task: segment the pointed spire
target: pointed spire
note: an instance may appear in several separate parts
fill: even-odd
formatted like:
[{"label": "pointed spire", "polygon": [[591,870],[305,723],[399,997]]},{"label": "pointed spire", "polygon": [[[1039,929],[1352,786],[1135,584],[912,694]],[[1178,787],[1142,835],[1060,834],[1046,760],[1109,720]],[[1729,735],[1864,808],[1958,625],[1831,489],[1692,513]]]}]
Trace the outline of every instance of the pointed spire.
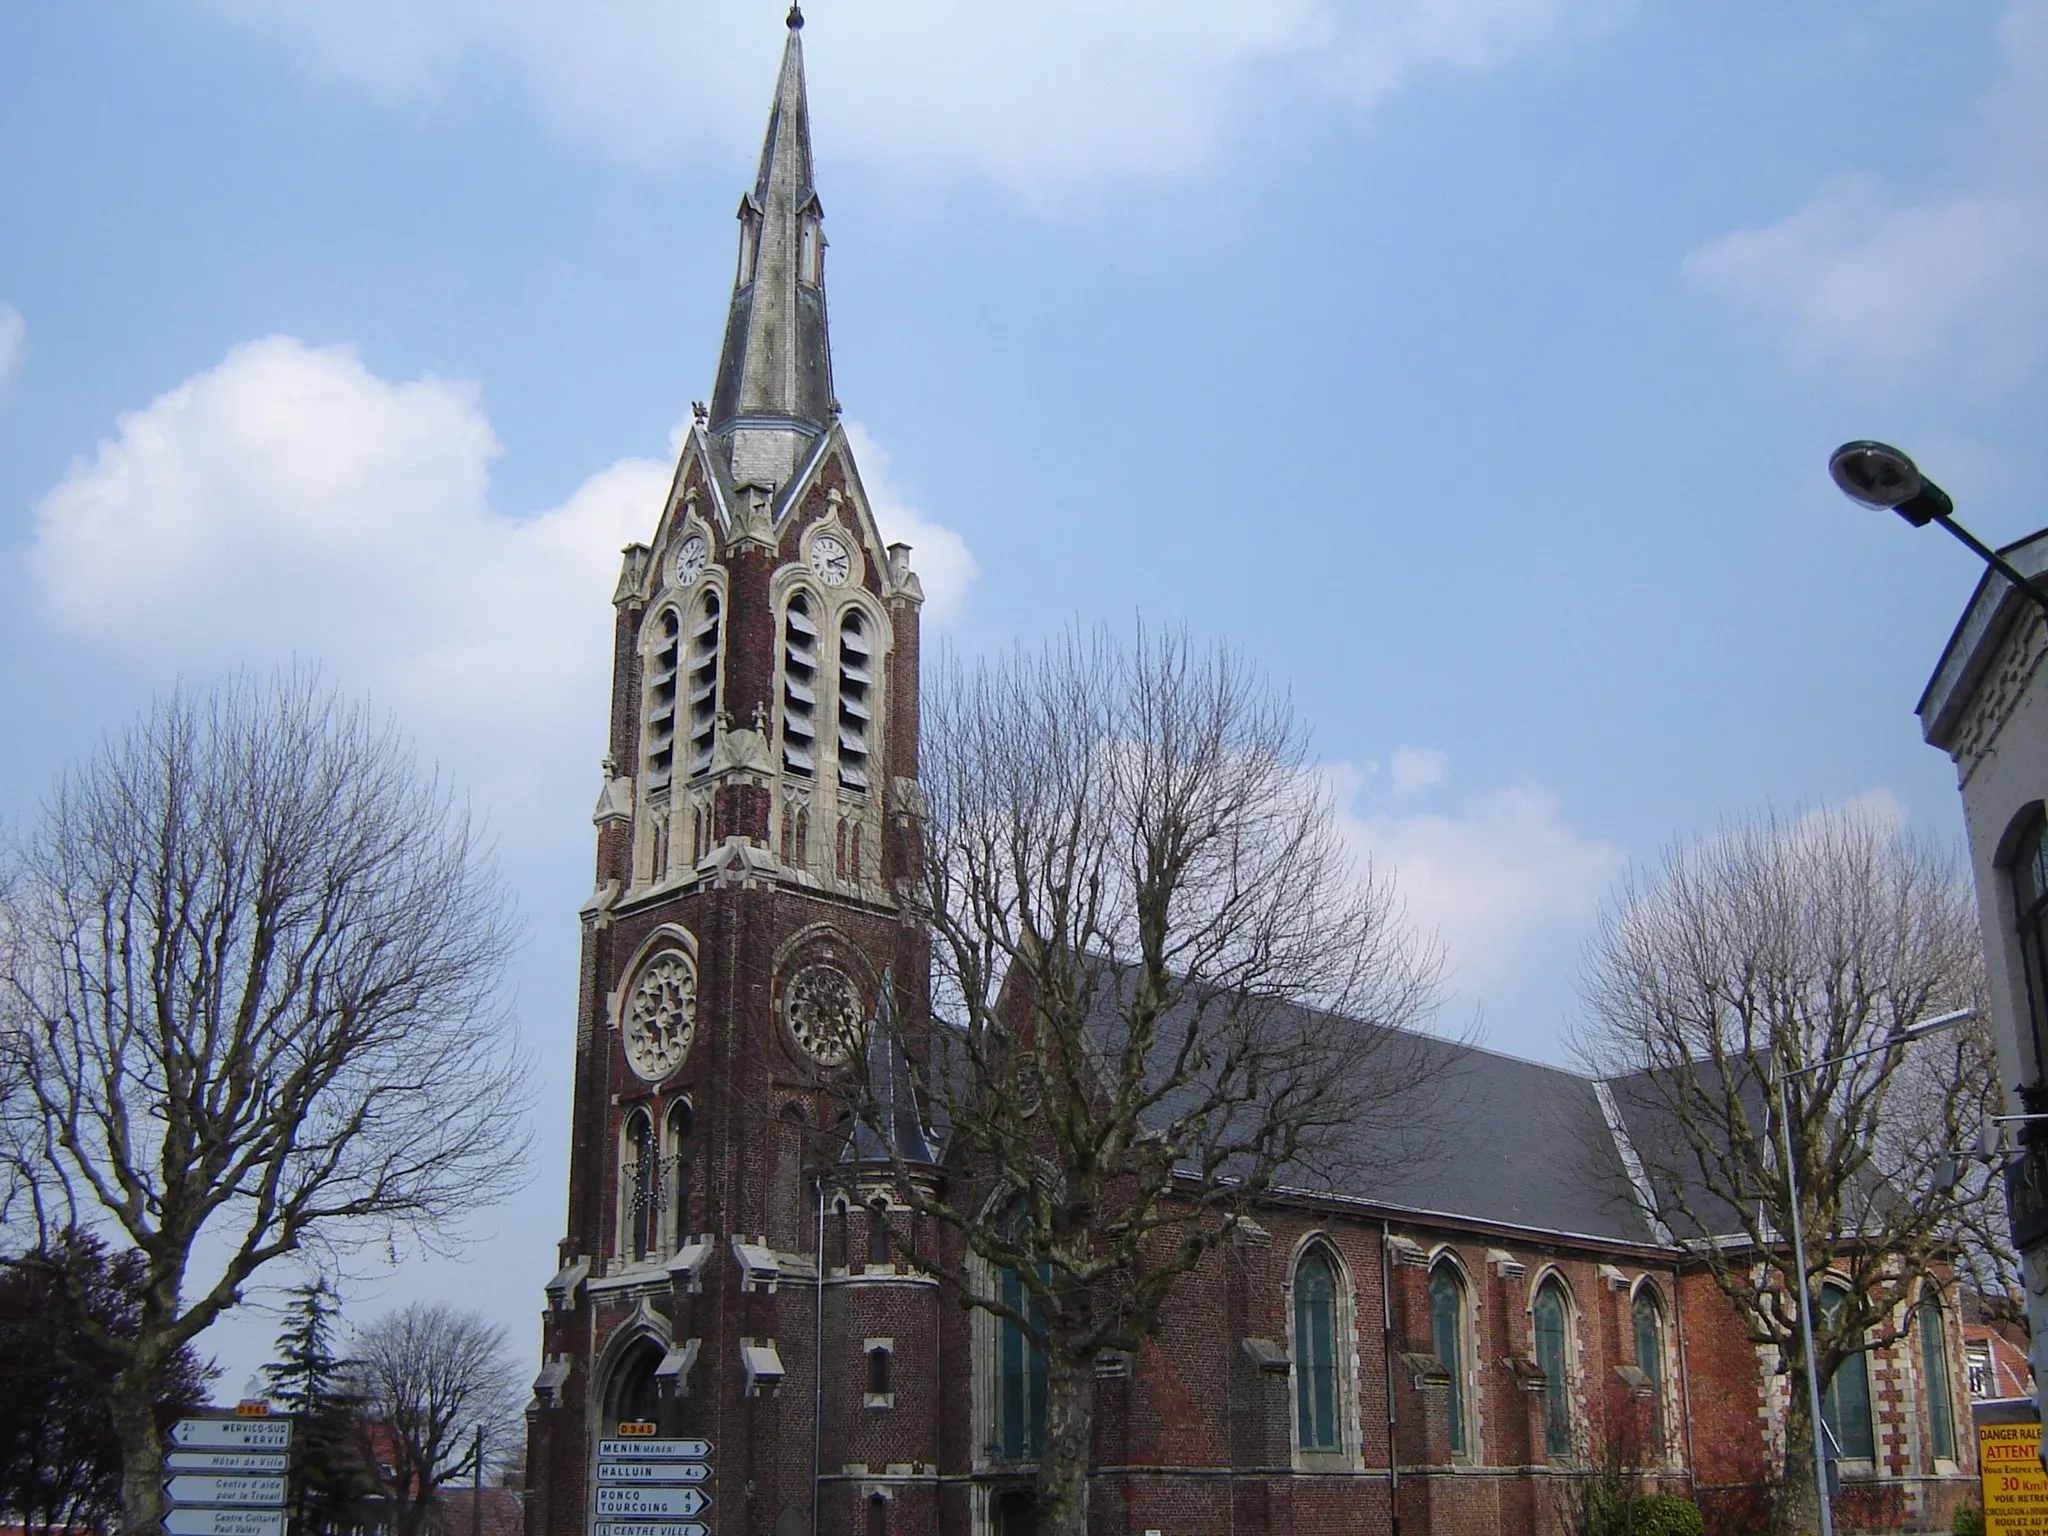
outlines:
[{"label": "pointed spire", "polygon": [[868,1026],[865,1050],[865,1090],[869,1110],[856,1120],[841,1162],[846,1163],[884,1163],[899,1157],[906,1165],[933,1165],[939,1160],[935,1134],[923,1125],[919,1111],[914,1077],[902,1043],[894,1009],[892,975],[885,969],[875,1014]]},{"label": "pointed spire", "polygon": [[711,434],[727,445],[735,480],[780,485],[788,480],[808,445],[829,426],[834,409],[824,293],[822,212],[812,180],[812,156],[801,43],[802,11],[792,4],[785,48],[754,187],[740,204],[740,259],[709,418]]}]

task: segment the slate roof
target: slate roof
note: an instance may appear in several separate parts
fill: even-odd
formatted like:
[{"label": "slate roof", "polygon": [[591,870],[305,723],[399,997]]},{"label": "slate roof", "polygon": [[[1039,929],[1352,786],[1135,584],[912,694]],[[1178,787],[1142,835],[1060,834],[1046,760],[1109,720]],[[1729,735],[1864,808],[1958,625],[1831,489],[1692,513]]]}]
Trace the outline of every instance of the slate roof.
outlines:
[{"label": "slate roof", "polygon": [[907,1166],[933,1165],[938,1161],[941,1137],[924,1126],[918,1105],[914,1079],[902,1044],[893,1001],[893,986],[885,973],[875,1014],[866,1031],[866,1080],[874,1092],[879,1128],[857,1117],[840,1159],[843,1164],[892,1163],[898,1155]]},{"label": "slate roof", "polygon": [[[1351,1163],[1380,1170],[1365,1180],[1339,1182],[1309,1169],[1295,1169],[1277,1181],[1287,1189],[1453,1218],[1631,1244],[1662,1244],[1663,1240],[1634,1199],[1627,1169],[1602,1109],[1595,1080],[1577,1073],[1414,1031],[1389,1031],[1425,1071],[1411,1111],[1404,1104],[1391,1127],[1361,1127],[1373,1143],[1354,1147]],[[1118,1026],[1112,987],[1102,987],[1088,1028],[1104,1049],[1113,1049]],[[1311,1009],[1282,1005],[1295,1028],[1383,1028]]]}]

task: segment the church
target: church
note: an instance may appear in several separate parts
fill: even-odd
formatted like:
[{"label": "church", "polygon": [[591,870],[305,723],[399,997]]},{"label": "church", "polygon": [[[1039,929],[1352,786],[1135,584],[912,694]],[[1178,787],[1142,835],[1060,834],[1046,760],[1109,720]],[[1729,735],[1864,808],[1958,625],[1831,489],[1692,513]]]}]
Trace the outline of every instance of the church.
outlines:
[{"label": "church", "polygon": [[[963,1309],[939,1278],[961,1262],[948,1238],[892,1201],[888,1157],[833,1129],[830,1086],[881,1020],[929,1017],[930,941],[892,895],[918,855],[920,585],[907,546],[883,541],[839,416],[828,333],[823,208],[815,186],[799,11],[793,9],[756,178],[739,201],[736,273],[709,406],[699,408],[645,542],[628,547],[616,591],[609,748],[596,811],[596,888],[583,907],[566,1228],[545,1302],[527,1461],[527,1536],[1023,1536],[1044,1400],[1022,1335]],[[1157,1337],[1135,1356],[1099,1361],[1089,1511],[1098,1536],[1316,1536],[1559,1531],[1591,1426],[1630,1417],[1638,1462],[1662,1489],[1698,1499],[1713,1530],[1750,1530],[1782,1447],[1785,1383],[1651,1202],[1612,1198],[1630,1184],[1632,1124],[1610,1083],[1474,1050],[1460,1055],[1462,1118],[1454,1155],[1387,1186],[1288,1193],[1184,1281]],[[1867,1527],[1941,1531],[1976,1486],[1957,1309],[1929,1294],[1893,1342],[1851,1360],[1829,1393],[1845,1484],[1837,1510]],[[634,1436],[695,1444],[694,1491],[667,1508],[604,1496]],[[909,1119],[895,1154],[944,1180],[944,1138]]]}]

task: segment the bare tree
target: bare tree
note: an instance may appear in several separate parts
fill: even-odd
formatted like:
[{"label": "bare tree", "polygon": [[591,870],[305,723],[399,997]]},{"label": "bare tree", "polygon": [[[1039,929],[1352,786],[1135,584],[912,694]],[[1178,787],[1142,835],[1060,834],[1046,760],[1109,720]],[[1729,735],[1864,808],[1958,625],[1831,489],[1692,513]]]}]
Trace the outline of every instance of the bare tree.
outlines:
[{"label": "bare tree", "polygon": [[477,1315],[442,1304],[414,1303],[371,1324],[354,1339],[359,1392],[366,1402],[364,1461],[373,1469],[396,1536],[414,1536],[437,1527],[443,1487],[475,1477],[483,1469],[518,1452],[524,1425],[520,1375],[502,1330]]},{"label": "bare tree", "polygon": [[19,1081],[4,1122],[11,1221],[32,1228],[37,1247],[71,1228],[112,1227],[143,1263],[134,1326],[118,1333],[99,1324],[82,1294],[71,1297],[74,1326],[114,1365],[113,1414],[121,1450],[123,1529],[136,1536],[158,1529],[162,1440],[151,1406],[164,1371],[270,1261],[345,1230],[372,1237],[452,1235],[462,1217],[515,1185],[524,1154],[524,1071],[499,994],[510,939],[494,872],[465,816],[434,781],[422,778],[396,732],[303,673],[264,686],[237,680],[202,698],[178,692],[59,780],[30,836],[11,852],[12,877],[0,907],[0,1036]]},{"label": "bare tree", "polygon": [[899,1198],[959,1236],[972,1259],[956,1277],[966,1302],[1023,1331],[1046,1362],[1044,1432],[1035,1470],[1039,1528],[1056,1536],[1084,1536],[1096,1358],[1142,1345],[1176,1286],[1278,1184],[1344,1188],[1378,1156],[1413,1156],[1419,1092],[1447,1058],[1444,1043],[1405,1032],[1435,1006],[1438,956],[1406,931],[1388,880],[1354,866],[1290,705],[1235,653],[1141,633],[1129,649],[1096,632],[968,671],[943,671],[924,699],[922,864],[908,899],[930,928],[941,1023],[909,1047],[914,1092],[949,1130],[944,1187],[904,1152],[902,1092],[887,1053],[868,1052],[859,1115],[891,1157]]},{"label": "bare tree", "polygon": [[[1935,1157],[1974,1133],[1986,1109],[1982,1079],[1923,1061],[1908,1093],[1900,1069],[1911,1051],[1966,1052],[1968,1042],[1935,1038],[1916,1048],[1886,1042],[1916,1020],[1972,1001],[1982,967],[1972,900],[1946,861],[1867,810],[1848,809],[1789,819],[1766,813],[1670,855],[1654,877],[1629,877],[1589,945],[1582,984],[1585,1015],[1575,1044],[1584,1066],[1606,1078],[1639,1133],[1634,1140],[1660,1213],[1680,1240],[1693,1242],[1756,1344],[1773,1348],[1789,1387],[1785,1521],[1795,1531],[1816,1523],[1807,1369],[1798,1320],[1798,1287],[1809,1287],[1816,1327],[1814,1369],[1823,1388],[1853,1354],[1897,1339],[1922,1283],[1950,1260],[1962,1203],[1933,1179]],[[1784,1079],[1806,1250],[1795,1254],[1775,1090]],[[1839,1305],[1822,1306],[1822,1277],[1839,1281]]]},{"label": "bare tree", "polygon": [[[1977,1016],[1914,1048],[1895,1076],[1881,1134],[1894,1145],[1886,1154],[1892,1166],[1922,1168],[1927,1160],[1913,1149],[1947,1150],[1957,1154],[1949,1170],[1936,1169],[1934,1183],[1939,1186],[1954,1180],[1944,1245],[1953,1251],[1958,1300],[1978,1318],[2026,1328],[2022,1265],[2011,1239],[2010,1214],[2002,1176],[2002,1140],[1982,1150],[1978,1130],[1965,1116],[1972,1112],[1995,1116],[2004,1102],[1980,965],[1970,984]],[[1962,1143],[1949,1142],[1950,1129],[1961,1116]]]}]

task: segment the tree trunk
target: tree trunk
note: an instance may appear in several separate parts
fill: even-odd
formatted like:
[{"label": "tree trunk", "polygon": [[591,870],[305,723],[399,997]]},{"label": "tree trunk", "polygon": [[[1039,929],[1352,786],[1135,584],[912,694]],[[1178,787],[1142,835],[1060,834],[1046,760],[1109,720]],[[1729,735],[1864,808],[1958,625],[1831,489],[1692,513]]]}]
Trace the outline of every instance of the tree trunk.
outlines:
[{"label": "tree trunk", "polygon": [[1808,1388],[1804,1372],[1796,1369],[1788,1374],[1791,1392],[1786,1421],[1786,1447],[1779,1526],[1786,1536],[1806,1536],[1819,1530],[1818,1496],[1815,1482],[1813,1452],[1815,1430],[1809,1409]]},{"label": "tree trunk", "polygon": [[111,1415],[121,1458],[121,1529],[124,1536],[162,1536],[161,1521],[163,1512],[162,1471],[164,1444],[157,1423],[153,1393],[146,1375],[139,1380],[126,1370],[116,1377],[110,1396]]},{"label": "tree trunk", "polygon": [[1092,1363],[1077,1364],[1056,1350],[1048,1352],[1045,1440],[1040,1455],[1036,1486],[1037,1536],[1087,1536],[1087,1484],[1093,1437],[1094,1375]]}]

